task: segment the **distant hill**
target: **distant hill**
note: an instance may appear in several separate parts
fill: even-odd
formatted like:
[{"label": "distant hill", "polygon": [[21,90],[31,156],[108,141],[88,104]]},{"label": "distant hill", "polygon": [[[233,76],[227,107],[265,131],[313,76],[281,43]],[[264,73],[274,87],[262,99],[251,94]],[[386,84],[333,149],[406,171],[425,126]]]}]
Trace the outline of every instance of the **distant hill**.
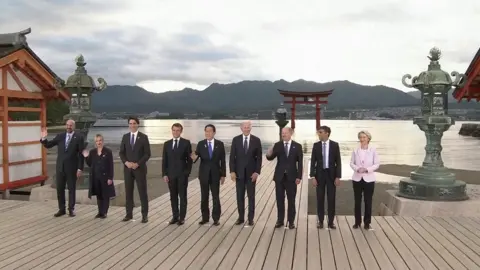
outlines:
[{"label": "distant hill", "polygon": [[162,93],[153,93],[137,86],[127,86],[113,85],[101,92],[93,94],[92,108],[96,112],[120,112],[118,111],[145,113],[154,111],[165,112],[203,112],[272,109],[277,108],[282,101],[282,97],[278,93],[277,89],[297,91],[323,91],[334,89],[333,94],[328,98],[330,108],[370,108],[390,106],[401,106],[418,105],[418,99],[400,90],[384,86],[365,86],[346,81],[338,81],[323,83],[301,80],[290,82],[283,80],[276,81],[242,81],[237,83],[223,84],[214,83],[202,91],[186,88],[180,91],[173,91]]}]

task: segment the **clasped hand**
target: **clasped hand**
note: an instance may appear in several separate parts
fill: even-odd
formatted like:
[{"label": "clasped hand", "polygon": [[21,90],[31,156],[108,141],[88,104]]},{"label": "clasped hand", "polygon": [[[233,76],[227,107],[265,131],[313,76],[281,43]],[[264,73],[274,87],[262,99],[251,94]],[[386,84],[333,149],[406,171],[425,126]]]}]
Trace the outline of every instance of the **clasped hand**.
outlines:
[{"label": "clasped hand", "polygon": [[369,171],[367,169],[362,167],[363,168],[359,168],[357,171],[357,172],[362,173],[366,173]]},{"label": "clasped hand", "polygon": [[131,162],[127,161],[126,163],[125,161],[125,166],[130,169],[134,169],[134,170],[138,168],[139,167],[138,163]]}]

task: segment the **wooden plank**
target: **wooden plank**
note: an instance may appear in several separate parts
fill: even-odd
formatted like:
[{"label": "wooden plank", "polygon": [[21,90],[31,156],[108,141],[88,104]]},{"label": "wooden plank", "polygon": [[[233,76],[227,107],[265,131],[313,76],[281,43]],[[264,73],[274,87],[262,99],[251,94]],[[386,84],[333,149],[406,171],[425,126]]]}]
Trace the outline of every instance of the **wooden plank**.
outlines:
[{"label": "wooden plank", "polygon": [[317,221],[317,217],[314,215],[308,215],[308,242],[307,255],[308,253],[307,260],[307,270],[323,270],[322,266],[320,252],[320,245],[318,239],[319,239],[318,234],[318,230],[316,227]]},{"label": "wooden plank", "polygon": [[[320,229],[318,235],[319,233],[320,253],[321,255],[322,269],[335,269],[336,265],[335,256],[333,248],[333,242],[328,227],[325,227],[325,229]],[[338,251],[341,252],[341,249]]]},{"label": "wooden plank", "polygon": [[[373,231],[375,230],[373,229],[369,229],[371,230],[361,230],[373,254],[374,255],[377,262],[381,269],[395,269],[395,268],[388,257],[386,253],[383,249],[381,245]],[[348,221],[354,221],[354,217],[349,217]],[[405,268],[398,268],[399,269],[404,269]]]},{"label": "wooden plank", "polygon": [[[86,245],[80,251],[76,251],[72,254],[49,269],[78,269],[93,262],[93,261],[98,262],[97,258],[105,253],[109,253],[109,250],[118,250],[115,248],[124,248],[136,240],[131,236],[135,235],[137,239],[141,237],[143,233],[152,229],[158,229],[158,225],[163,224],[171,218],[171,209],[169,199],[166,195],[161,200],[157,200],[152,206],[149,215],[149,223],[145,224],[139,224],[136,222],[122,222],[123,226],[119,229],[108,234],[95,241],[94,244]],[[198,196],[198,192],[196,188],[197,184],[192,183],[193,191],[187,196],[195,201]],[[197,207],[193,201],[187,210],[187,211]]]},{"label": "wooden plank", "polygon": [[421,264],[424,269],[438,269],[431,260],[417,244],[395,221],[393,216],[386,216],[382,218],[390,225],[390,226],[396,233],[402,241],[408,248],[411,253],[413,253],[418,262]]},{"label": "wooden plank", "polygon": [[359,248],[356,244],[351,231],[347,222],[344,216],[337,216],[336,219],[337,224],[337,229],[340,230],[342,236],[349,262],[351,267],[355,267],[357,269],[365,269],[361,256],[359,252]]},{"label": "wooden plank", "polygon": [[[310,165],[310,158],[304,158],[303,167],[303,175],[301,185],[301,192],[299,195],[300,201],[297,208],[297,223],[296,236],[295,247],[292,270],[302,270],[307,269],[308,240],[308,200],[309,178],[309,174],[308,169]],[[318,239],[318,234],[316,238]]]},{"label": "wooden plank", "polygon": [[336,269],[351,269],[347,254],[345,245],[344,240],[340,231],[339,226],[337,221],[335,221],[336,225],[338,229],[334,230],[329,230],[327,227],[326,229],[329,233],[330,237],[329,241],[331,241],[331,247],[333,252],[333,256],[332,257],[334,258],[335,262]]},{"label": "wooden plank", "polygon": [[[372,250],[371,249],[362,232],[362,229],[351,229],[351,232],[354,239],[364,265],[366,269],[380,269],[380,265],[377,261]],[[348,217],[344,217],[348,225],[348,228],[350,228],[354,225],[355,221],[354,222],[354,217],[350,216]]]},{"label": "wooden plank", "polygon": [[419,262],[417,261],[415,257],[405,244],[402,241],[398,235],[392,230],[383,217],[372,217],[372,219],[375,219],[378,225],[378,229],[381,229],[394,246],[402,258],[410,269],[423,269]]},{"label": "wooden plank", "polygon": [[[454,245],[442,234],[440,233],[422,218],[408,217],[403,218],[411,225],[415,224],[423,229],[424,232],[428,232],[431,235],[446,249],[462,264],[468,269],[474,269],[477,267],[476,263],[472,261],[469,257],[464,254]],[[450,263],[449,264],[453,267],[457,266]]]},{"label": "wooden plank", "polygon": [[[477,255],[480,254],[480,237],[470,231],[461,225],[456,222],[451,218],[445,218],[437,217],[433,220],[438,223],[444,228],[454,233],[455,236],[474,251]],[[480,227],[479,225],[478,231],[480,231]]]},{"label": "wooden plank", "polygon": [[478,237],[480,237],[480,224],[477,223],[473,220],[469,218],[465,217],[457,217],[453,218],[449,217],[445,217],[447,218],[443,218],[448,222],[454,222],[459,225],[462,226]]},{"label": "wooden plank", "polygon": [[397,223],[396,227],[400,227],[404,230],[406,234],[412,238],[412,239],[429,258],[438,269],[451,269],[451,266],[444,259],[441,254],[437,252],[433,246],[427,242],[424,238],[401,217],[396,216],[393,221]]},{"label": "wooden plank", "polygon": [[[219,243],[218,247],[213,253],[203,266],[202,269],[218,269],[216,268],[224,269],[223,267],[219,267],[225,257],[232,247],[238,241],[240,249],[235,248],[232,252],[234,253],[242,248],[247,238],[242,239],[238,237],[244,231],[244,235],[248,235],[252,230],[251,226],[246,229],[242,226],[235,226],[225,237],[221,243]],[[271,179],[274,168],[275,161],[270,162],[269,170],[267,174],[264,174],[265,177],[260,180],[266,182],[271,185]],[[256,209],[257,213],[255,218],[258,222],[258,217],[261,213],[263,209]],[[262,202],[262,200],[256,199],[256,203],[260,202],[263,208],[265,205],[265,201]],[[264,194],[265,190],[260,194],[257,190],[257,194],[262,195]],[[232,264],[230,260],[228,264]]]},{"label": "wooden plank", "polygon": [[[120,222],[120,218],[124,215],[124,210],[123,210],[115,214],[115,216],[109,215],[109,219],[104,221],[101,227],[93,228],[81,237],[69,242],[68,245],[68,249],[61,246],[47,254],[41,256],[41,258],[36,260],[37,267],[45,269],[49,267],[60,268],[68,266],[68,263],[71,263],[78,259],[88,257],[88,253],[92,252],[97,253],[97,248],[107,243],[117,239],[125,235],[125,228],[130,228],[133,222]],[[168,215],[168,208],[166,206],[169,202],[169,200],[165,195],[161,200],[153,200],[149,203],[150,209],[155,209],[149,212],[150,220],[163,217]],[[193,192],[188,196],[194,196],[199,192]],[[105,232],[104,228],[108,228],[108,232]],[[135,210],[140,211],[137,207]],[[156,222],[155,219],[152,223]]]},{"label": "wooden plank", "polygon": [[[474,247],[470,247],[464,243],[466,242],[470,244],[474,244],[467,239],[461,234],[453,230],[449,231],[444,228],[439,224],[435,222],[431,217],[427,217],[423,219],[454,245],[459,249],[460,249],[462,253],[469,257],[471,260],[477,264],[477,267],[480,267],[480,258],[471,248],[475,249],[479,246]],[[457,238],[459,236],[460,240]]]},{"label": "wooden plank", "polygon": [[[274,166],[271,166],[269,171],[265,178],[261,179],[266,183],[260,194],[261,198],[256,198],[256,222],[253,228],[245,229],[241,231],[236,239],[232,244],[220,263],[217,268],[220,269],[232,269],[236,264],[241,259],[244,263],[249,261],[251,257],[250,251],[253,251],[262,232],[271,209],[274,205],[275,195],[273,185],[271,180],[273,176]],[[247,243],[251,239],[254,232],[257,233],[257,237],[253,239],[255,242]],[[205,268],[210,269],[207,267],[215,267],[215,264],[209,263],[205,264]],[[249,263],[245,263],[242,267],[246,269]],[[246,246],[248,243],[251,247]],[[232,218],[232,223],[235,221]]]}]

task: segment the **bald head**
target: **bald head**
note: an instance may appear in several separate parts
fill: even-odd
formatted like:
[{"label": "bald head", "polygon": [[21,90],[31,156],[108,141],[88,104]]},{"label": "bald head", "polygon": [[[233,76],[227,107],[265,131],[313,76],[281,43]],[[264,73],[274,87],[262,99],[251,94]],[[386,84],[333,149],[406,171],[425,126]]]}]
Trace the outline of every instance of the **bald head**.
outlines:
[{"label": "bald head", "polygon": [[293,134],[293,129],[290,127],[284,127],[282,130],[282,140],[285,141],[290,141]]},{"label": "bald head", "polygon": [[68,121],[67,119],[66,125],[66,129],[67,133],[69,133],[73,132],[73,131],[75,128],[75,121],[71,119],[69,119]]},{"label": "bald head", "polygon": [[248,121],[243,121],[241,124],[241,130],[243,134],[243,135],[247,136],[249,135],[251,131],[252,125],[251,121],[247,120]]}]

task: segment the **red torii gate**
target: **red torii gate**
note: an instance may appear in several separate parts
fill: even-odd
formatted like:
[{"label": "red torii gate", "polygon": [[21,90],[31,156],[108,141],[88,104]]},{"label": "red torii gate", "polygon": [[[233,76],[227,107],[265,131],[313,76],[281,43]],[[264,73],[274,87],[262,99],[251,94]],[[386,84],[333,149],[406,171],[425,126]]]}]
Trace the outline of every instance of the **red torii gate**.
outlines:
[{"label": "red torii gate", "polygon": [[291,128],[295,130],[295,116],[296,104],[316,104],[316,125],[317,131],[320,127],[321,111],[320,104],[328,104],[328,96],[333,93],[334,89],[326,91],[306,92],[301,92],[284,90],[278,89],[279,93],[284,97],[284,104],[291,104]]}]

